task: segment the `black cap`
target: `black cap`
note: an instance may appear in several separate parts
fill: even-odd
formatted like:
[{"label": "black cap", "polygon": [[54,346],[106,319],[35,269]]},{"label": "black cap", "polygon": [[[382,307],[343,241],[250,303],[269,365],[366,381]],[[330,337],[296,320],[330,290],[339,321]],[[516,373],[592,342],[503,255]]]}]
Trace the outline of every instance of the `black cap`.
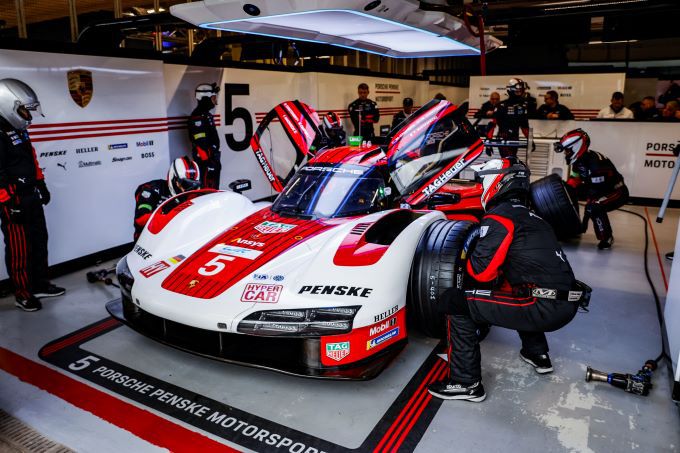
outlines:
[{"label": "black cap", "polygon": [[408,97],[407,97],[403,99],[403,106],[413,106],[414,102],[412,98]]}]

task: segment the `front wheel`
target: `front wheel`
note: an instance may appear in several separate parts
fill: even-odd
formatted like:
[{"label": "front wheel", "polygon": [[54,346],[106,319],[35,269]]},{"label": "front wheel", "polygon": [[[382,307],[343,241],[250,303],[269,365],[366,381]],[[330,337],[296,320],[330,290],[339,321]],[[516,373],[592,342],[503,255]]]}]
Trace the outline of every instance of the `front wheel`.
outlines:
[{"label": "front wheel", "polygon": [[581,233],[581,222],[579,212],[578,201],[572,198],[569,193],[567,186],[559,175],[555,174],[551,174],[538,180],[531,184],[531,196],[532,204],[536,212],[548,223],[552,226],[556,234],[559,239],[568,239],[576,236]]}]

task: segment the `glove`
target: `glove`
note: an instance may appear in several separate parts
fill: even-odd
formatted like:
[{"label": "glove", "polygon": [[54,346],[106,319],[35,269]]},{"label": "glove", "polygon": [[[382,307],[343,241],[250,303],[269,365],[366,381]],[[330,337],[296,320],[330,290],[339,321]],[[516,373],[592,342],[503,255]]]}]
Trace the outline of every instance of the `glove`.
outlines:
[{"label": "glove", "polygon": [[42,181],[38,181],[37,186],[36,186],[39,192],[41,200],[43,205],[47,205],[50,201],[51,199],[51,195],[48,189],[47,188],[46,184],[43,179]]}]

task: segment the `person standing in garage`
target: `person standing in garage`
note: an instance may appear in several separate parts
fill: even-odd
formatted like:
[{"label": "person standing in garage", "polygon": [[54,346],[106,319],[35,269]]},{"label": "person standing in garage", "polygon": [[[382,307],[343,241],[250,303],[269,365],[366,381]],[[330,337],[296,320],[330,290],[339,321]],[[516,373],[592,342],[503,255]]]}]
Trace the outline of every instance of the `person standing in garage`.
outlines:
[{"label": "person standing in garage", "polygon": [[607,212],[620,208],[628,201],[629,193],[622,176],[608,158],[600,153],[589,149],[590,145],[590,137],[583,129],[577,129],[566,133],[554,145],[555,152],[564,152],[565,162],[571,166],[571,173],[567,181],[568,186],[572,187],[576,192],[581,187],[587,196],[587,200],[583,222],[583,232],[587,229],[588,220],[592,219],[596,236],[599,241],[597,247],[601,250],[611,248],[614,241],[612,228],[608,218]]},{"label": "person standing in garage", "polygon": [[[508,83],[507,88],[508,98],[499,103],[493,116],[496,120],[499,130],[498,137],[507,140],[518,140],[520,130],[526,138],[529,134],[529,126],[528,119],[535,116],[537,105],[536,99],[528,94],[529,85],[521,79],[517,78],[512,78]],[[517,147],[499,147],[500,157],[516,156]]]},{"label": "person standing in garage", "polygon": [[398,125],[409,117],[413,112],[413,106],[414,102],[411,97],[404,98],[402,103],[403,107],[402,111],[401,111],[394,115],[391,127],[391,129],[395,129]]},{"label": "person standing in garage", "polygon": [[208,84],[199,84],[195,91],[196,99],[198,103],[188,120],[188,129],[190,140],[192,144],[192,155],[194,160],[199,166],[204,188],[219,189],[220,183],[221,162],[220,141],[215,124],[213,115],[211,112],[217,104],[217,96],[219,92],[219,88],[216,83]]},{"label": "person standing in garage", "polygon": [[496,108],[500,102],[500,94],[494,91],[489,95],[489,100],[483,103],[478,111],[474,115],[475,118],[480,118],[484,119],[488,118],[492,118],[495,114]]},{"label": "person standing in garage", "polygon": [[48,279],[48,235],[43,206],[49,203],[51,197],[41,169],[38,164],[35,151],[31,143],[27,129],[33,120],[31,111],[42,115],[38,98],[33,89],[23,82],[15,79],[1,79],[0,84],[0,219],[5,242],[5,260],[7,269],[14,288],[17,307],[25,311],[36,311],[41,309],[42,305],[39,299],[64,295],[65,289],[51,284]]},{"label": "person standing in garage", "polygon": [[428,391],[437,398],[481,402],[486,396],[481,380],[481,357],[477,330],[479,325],[494,325],[517,330],[522,341],[520,358],[529,364],[540,374],[551,373],[553,369],[548,353],[548,345],[544,332],[556,331],[572,320],[585,293],[579,285],[550,225],[528,208],[529,190],[529,169],[515,158],[492,159],[486,163],[472,167],[482,180],[483,191],[481,200],[486,213],[481,222],[476,243],[467,263],[466,273],[476,289],[465,291],[465,295],[455,289],[447,291],[444,297],[448,312],[448,360],[450,371],[448,378],[430,385]]},{"label": "person standing in garage", "polygon": [[565,106],[559,102],[559,94],[553,90],[545,92],[544,99],[544,104],[537,109],[537,119],[560,120],[573,120],[574,116],[568,107]]},{"label": "person standing in garage", "polygon": [[354,127],[354,134],[362,136],[364,140],[369,140],[374,137],[374,125],[380,120],[380,113],[376,103],[372,100],[368,98],[369,88],[365,82],[358,85],[358,98],[348,105],[348,111],[351,121]]}]

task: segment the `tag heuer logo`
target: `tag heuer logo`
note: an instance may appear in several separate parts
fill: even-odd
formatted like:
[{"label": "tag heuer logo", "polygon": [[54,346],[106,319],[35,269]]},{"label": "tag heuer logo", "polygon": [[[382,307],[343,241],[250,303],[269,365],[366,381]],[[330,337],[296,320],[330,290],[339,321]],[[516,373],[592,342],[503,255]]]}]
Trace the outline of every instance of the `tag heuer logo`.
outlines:
[{"label": "tag heuer logo", "polygon": [[348,356],[350,352],[350,341],[345,341],[347,342],[331,343],[326,344],[326,356],[335,361],[340,361],[344,358]]},{"label": "tag heuer logo", "polygon": [[69,92],[74,102],[82,108],[85,108],[91,100],[93,93],[93,80],[91,71],[84,70],[78,69],[80,70],[72,70],[67,72],[67,79]]},{"label": "tag heuer logo", "polygon": [[296,225],[285,224],[276,222],[265,221],[255,227],[256,230],[264,234],[284,233],[293,229]]}]

